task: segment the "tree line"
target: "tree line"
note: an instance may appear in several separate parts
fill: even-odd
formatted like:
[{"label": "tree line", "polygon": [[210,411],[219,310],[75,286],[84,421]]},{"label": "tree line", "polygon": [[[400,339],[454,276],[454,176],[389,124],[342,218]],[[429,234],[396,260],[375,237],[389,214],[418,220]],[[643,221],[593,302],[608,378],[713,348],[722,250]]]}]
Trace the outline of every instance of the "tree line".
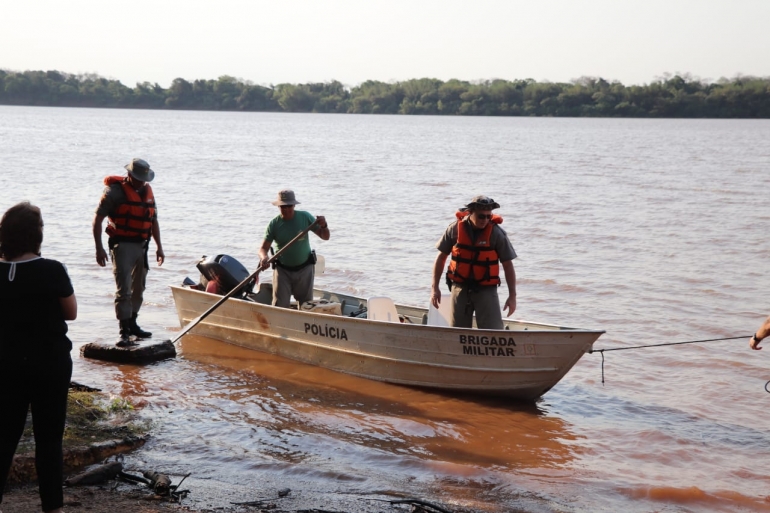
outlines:
[{"label": "tree line", "polygon": [[737,77],[710,83],[685,75],[669,75],[647,84],[626,86],[617,81],[610,82],[601,78],[585,77],[564,83],[540,82],[531,79],[471,81],[422,78],[396,82],[366,81],[354,87],[347,87],[337,81],[301,84],[258,85],[229,76],[189,81],[179,77],[166,89],[156,83],[142,82],[131,88],[118,81],[91,74],[72,74],[56,71],[31,71],[17,72],[0,70],[0,104],[9,105],[241,111],[390,114],[505,116],[603,117],[688,118],[770,118],[770,77]]}]

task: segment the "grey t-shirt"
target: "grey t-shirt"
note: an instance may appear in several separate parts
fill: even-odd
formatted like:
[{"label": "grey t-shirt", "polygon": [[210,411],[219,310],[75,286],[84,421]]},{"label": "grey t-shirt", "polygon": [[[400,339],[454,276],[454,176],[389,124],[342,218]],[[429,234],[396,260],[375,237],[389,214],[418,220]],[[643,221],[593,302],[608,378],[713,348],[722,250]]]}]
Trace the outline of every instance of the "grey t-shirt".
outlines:
[{"label": "grey t-shirt", "polygon": [[[498,257],[501,262],[511,261],[517,257],[516,253],[505,231],[499,225],[495,224],[490,237],[490,247],[496,250]],[[453,247],[457,241],[457,232],[459,220],[449,225],[441,238],[436,244],[436,248],[443,253],[450,254]],[[475,241],[480,230],[475,230],[466,226],[471,235],[471,240]]]}]

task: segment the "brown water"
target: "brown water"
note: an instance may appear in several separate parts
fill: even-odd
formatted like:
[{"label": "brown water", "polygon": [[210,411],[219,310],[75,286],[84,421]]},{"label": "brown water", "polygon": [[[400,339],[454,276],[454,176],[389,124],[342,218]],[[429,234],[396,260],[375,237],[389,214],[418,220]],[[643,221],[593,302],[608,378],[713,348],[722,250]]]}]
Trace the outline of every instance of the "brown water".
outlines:
[{"label": "brown water", "polygon": [[[80,316],[70,327],[74,345],[115,339],[110,271],[96,266],[89,224],[106,174],[119,174],[132,156],[143,156],[153,165],[167,263],[152,269],[140,321],[159,338],[170,338],[179,325],[168,286],[197,275],[195,263],[201,255],[228,253],[253,269],[264,226],[277,210],[268,203],[280,187],[294,187],[303,208],[328,217],[333,238],[315,243],[328,268],[316,285],[362,295],[388,294],[403,304],[427,305],[435,242],[455,211],[474,194],[486,193],[498,201],[517,254],[519,307],[514,318],[606,330],[596,349],[750,335],[770,311],[767,300],[770,204],[763,199],[770,183],[770,121],[513,119],[170,112],[0,107],[0,207],[27,198],[42,207],[46,226],[43,254],[67,263],[79,300]],[[215,507],[253,499],[269,489],[350,493],[352,512],[363,496],[381,498],[391,492],[488,511],[586,512],[601,511],[770,511],[770,427],[767,351],[751,352],[743,340],[605,353],[605,384],[601,384],[601,354],[586,355],[561,383],[533,406],[444,395],[358,379],[191,336],[181,340],[178,359],[144,367],[118,366],[75,358],[75,379],[129,398],[154,425],[153,441],[128,459],[128,464],[180,474],[190,473],[191,499]]]}]

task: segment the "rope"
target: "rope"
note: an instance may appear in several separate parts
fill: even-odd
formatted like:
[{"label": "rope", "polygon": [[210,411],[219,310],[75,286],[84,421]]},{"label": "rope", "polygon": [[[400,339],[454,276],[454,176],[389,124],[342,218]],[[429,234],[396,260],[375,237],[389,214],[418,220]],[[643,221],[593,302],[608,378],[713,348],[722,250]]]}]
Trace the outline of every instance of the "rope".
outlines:
[{"label": "rope", "polygon": [[[591,349],[587,352],[590,354],[597,352],[601,353],[602,357],[601,369],[602,373],[602,384],[605,384],[604,371],[604,352],[609,351],[627,350],[654,347],[668,346],[677,345],[721,341],[741,339],[751,337],[751,335],[747,336],[729,337],[724,338],[708,339],[688,341],[667,343],[645,345],[628,347],[601,349],[596,350]],[[765,386],[765,390],[769,393],[768,386],[770,386],[770,380]]]},{"label": "rope", "polygon": [[665,346],[678,345],[684,344],[699,343],[718,341],[733,340],[746,338],[747,339],[751,337],[751,335],[747,336],[731,337],[725,338],[709,339],[689,341],[678,342],[657,344],[645,345],[628,347],[616,348],[602,349],[596,350],[592,349],[588,351],[589,354],[595,352],[599,352],[623,350],[637,349],[641,348]]}]

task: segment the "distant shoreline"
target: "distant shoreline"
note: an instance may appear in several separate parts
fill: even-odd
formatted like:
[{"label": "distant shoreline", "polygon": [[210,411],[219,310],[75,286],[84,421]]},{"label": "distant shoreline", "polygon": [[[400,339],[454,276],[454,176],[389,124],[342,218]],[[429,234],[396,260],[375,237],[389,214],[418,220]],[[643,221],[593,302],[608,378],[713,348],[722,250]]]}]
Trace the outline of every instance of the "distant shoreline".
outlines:
[{"label": "distant shoreline", "polygon": [[586,77],[569,83],[537,82],[531,79],[517,80],[492,80],[476,82],[422,78],[390,83],[369,80],[349,89],[337,81],[302,84],[257,85],[225,75],[215,80],[195,80],[175,79],[168,89],[145,81],[131,89],[118,81],[90,74],[77,75],[56,71],[33,71],[15,72],[0,70],[0,105],[173,110],[382,114],[470,116],[599,117],[630,118],[687,118],[770,119],[770,77],[739,77],[708,83],[677,75],[639,86]]}]

